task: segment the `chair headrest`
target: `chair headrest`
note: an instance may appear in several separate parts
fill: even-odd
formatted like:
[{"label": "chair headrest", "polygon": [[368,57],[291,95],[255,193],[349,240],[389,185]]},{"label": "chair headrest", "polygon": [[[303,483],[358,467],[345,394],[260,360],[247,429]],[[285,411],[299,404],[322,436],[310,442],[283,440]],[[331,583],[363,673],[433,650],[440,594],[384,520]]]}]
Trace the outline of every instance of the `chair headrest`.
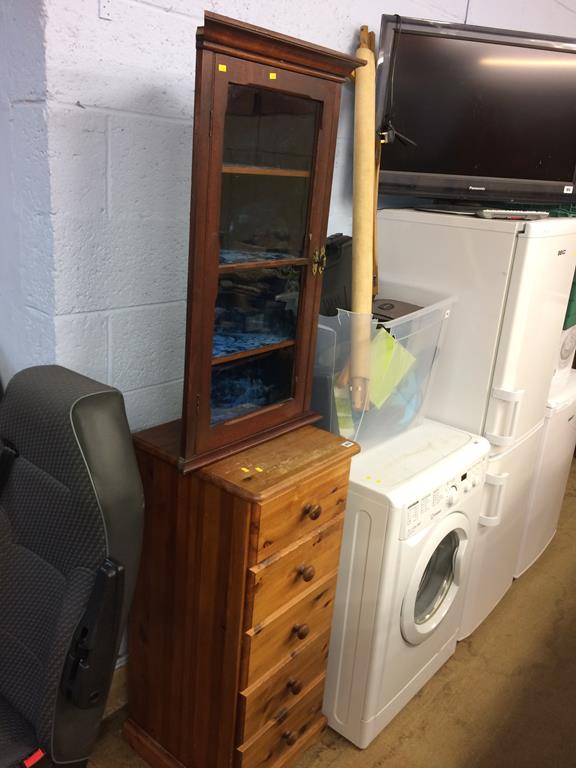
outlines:
[{"label": "chair headrest", "polygon": [[96,503],[104,523],[108,555],[124,563],[139,544],[142,526],[143,492],[121,393],[116,389],[59,366],[50,365],[29,368],[17,373],[9,383],[0,405],[0,436],[16,446],[20,456],[54,478],[88,503]]}]

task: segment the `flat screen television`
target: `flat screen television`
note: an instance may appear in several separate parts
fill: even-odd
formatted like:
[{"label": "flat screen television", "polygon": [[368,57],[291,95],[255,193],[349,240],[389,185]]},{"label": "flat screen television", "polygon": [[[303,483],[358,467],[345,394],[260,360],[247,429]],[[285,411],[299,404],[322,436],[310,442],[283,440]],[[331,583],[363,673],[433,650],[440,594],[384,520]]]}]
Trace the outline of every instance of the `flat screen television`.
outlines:
[{"label": "flat screen television", "polygon": [[558,204],[576,201],[576,41],[565,38],[383,15],[377,66],[377,128],[383,139],[380,168],[380,192],[430,198],[509,203]]}]

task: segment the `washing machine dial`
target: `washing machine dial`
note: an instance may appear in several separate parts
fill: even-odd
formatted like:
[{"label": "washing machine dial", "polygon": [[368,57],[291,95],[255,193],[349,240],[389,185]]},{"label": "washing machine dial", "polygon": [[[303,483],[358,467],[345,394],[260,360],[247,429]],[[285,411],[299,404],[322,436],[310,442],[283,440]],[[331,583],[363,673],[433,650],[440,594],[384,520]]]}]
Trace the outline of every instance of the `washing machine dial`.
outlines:
[{"label": "washing machine dial", "polygon": [[452,485],[448,487],[446,498],[447,506],[451,507],[456,504],[459,498],[459,493],[457,485]]}]

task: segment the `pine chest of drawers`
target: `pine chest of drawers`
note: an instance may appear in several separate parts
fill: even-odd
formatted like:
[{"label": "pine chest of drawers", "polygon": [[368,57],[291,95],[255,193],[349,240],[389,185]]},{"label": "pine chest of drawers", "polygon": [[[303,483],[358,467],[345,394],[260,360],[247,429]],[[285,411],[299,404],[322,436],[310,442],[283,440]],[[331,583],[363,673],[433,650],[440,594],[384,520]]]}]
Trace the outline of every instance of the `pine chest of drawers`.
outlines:
[{"label": "pine chest of drawers", "polygon": [[129,716],[124,733],[133,747],[153,766],[200,768],[280,768],[310,744],[325,726],[321,708],[350,462],[358,446],[309,425],[185,475],[178,466],[176,425],[166,425],[137,435],[137,450],[146,493],[146,522],[142,565],[131,617],[129,676]]}]

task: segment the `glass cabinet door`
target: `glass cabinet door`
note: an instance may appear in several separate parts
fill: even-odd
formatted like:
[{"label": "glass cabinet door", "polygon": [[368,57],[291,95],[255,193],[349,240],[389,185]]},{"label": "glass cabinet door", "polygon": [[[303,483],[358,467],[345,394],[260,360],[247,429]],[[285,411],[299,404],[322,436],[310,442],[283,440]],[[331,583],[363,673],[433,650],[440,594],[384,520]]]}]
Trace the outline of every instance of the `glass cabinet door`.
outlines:
[{"label": "glass cabinet door", "polygon": [[210,428],[243,417],[257,410],[285,402],[294,397],[297,374],[302,298],[309,275],[308,238],[311,183],[322,103],[314,99],[256,86],[229,83],[223,124],[222,169],[220,189],[218,276],[213,321],[210,397]]}]

